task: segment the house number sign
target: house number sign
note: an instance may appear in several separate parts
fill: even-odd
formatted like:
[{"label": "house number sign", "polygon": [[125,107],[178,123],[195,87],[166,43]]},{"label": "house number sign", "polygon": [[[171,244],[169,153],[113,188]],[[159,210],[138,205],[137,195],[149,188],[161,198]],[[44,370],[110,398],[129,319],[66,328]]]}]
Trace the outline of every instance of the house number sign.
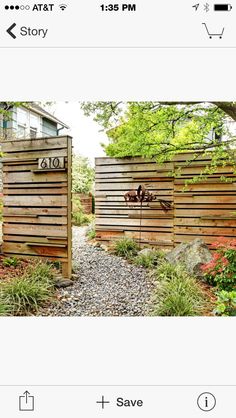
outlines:
[{"label": "house number sign", "polygon": [[38,161],[38,169],[44,170],[49,169],[61,169],[65,168],[65,161],[64,157],[47,157],[43,158],[39,158]]}]

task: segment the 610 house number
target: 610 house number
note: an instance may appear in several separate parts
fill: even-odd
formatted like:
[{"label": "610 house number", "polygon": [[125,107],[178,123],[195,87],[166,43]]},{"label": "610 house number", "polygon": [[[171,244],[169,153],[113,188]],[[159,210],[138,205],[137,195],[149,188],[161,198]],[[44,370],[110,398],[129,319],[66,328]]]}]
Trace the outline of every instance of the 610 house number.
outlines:
[{"label": "610 house number", "polygon": [[63,169],[65,165],[64,158],[65,157],[49,157],[45,158],[42,158],[38,160],[38,169],[44,170],[49,169]]},{"label": "610 house number", "polygon": [[102,11],[122,11],[135,12],[136,10],[136,4],[103,4],[100,6]]}]

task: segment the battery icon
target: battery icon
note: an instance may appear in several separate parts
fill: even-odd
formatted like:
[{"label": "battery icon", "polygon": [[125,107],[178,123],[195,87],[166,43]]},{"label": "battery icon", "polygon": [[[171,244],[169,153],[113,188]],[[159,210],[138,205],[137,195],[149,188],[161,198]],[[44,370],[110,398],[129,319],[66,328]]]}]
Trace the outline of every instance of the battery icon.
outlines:
[{"label": "battery icon", "polygon": [[214,11],[231,11],[232,9],[232,5],[230,4],[214,4]]}]

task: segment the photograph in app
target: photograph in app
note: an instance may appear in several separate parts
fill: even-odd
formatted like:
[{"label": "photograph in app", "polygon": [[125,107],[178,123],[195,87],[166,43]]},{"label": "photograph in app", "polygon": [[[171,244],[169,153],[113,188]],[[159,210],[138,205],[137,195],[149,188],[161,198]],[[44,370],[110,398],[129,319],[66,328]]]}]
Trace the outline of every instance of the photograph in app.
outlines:
[{"label": "photograph in app", "polygon": [[0,235],[1,243],[0,266],[0,316],[91,316],[95,317],[120,316],[236,316],[236,102],[54,102],[2,102],[0,104],[0,139],[1,143],[0,182]]}]

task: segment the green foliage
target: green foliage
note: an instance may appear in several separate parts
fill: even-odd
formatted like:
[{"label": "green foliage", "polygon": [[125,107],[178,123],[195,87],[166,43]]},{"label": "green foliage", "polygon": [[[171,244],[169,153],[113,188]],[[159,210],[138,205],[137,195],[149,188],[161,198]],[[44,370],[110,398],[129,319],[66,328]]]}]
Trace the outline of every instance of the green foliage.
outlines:
[{"label": "green foliage", "polygon": [[93,217],[94,216],[85,214],[84,213],[79,211],[77,212],[73,212],[73,216],[72,221],[73,219],[73,224],[77,226],[82,226],[90,224],[91,221],[92,223]]},{"label": "green foliage", "polygon": [[117,240],[114,244],[114,253],[119,256],[127,258],[131,258],[137,255],[138,251],[138,245],[135,240],[128,238],[124,238]]},{"label": "green foliage", "polygon": [[11,257],[7,258],[4,258],[2,262],[3,266],[8,267],[14,267],[16,268],[19,264],[19,260],[15,257]]},{"label": "green foliage", "polygon": [[72,192],[77,193],[88,193],[92,191],[94,182],[95,173],[94,168],[92,168],[88,158],[80,156],[81,155],[74,155],[73,157],[72,168]]},{"label": "green foliage", "polygon": [[195,316],[202,315],[206,306],[206,301],[205,296],[199,285],[195,279],[189,276],[189,275],[181,265],[173,266],[166,262],[163,262],[157,270],[157,285],[155,291],[154,300],[155,306],[153,314],[157,316]]},{"label": "green foliage", "polygon": [[87,236],[89,240],[91,240],[95,238],[96,236],[96,231],[94,227],[90,229],[87,231]]},{"label": "green foliage", "polygon": [[54,276],[51,263],[45,263],[41,261],[36,261],[38,262],[29,265],[26,270],[27,277],[32,281],[34,281],[42,283],[46,283],[51,284],[53,280]]},{"label": "green foliage", "polygon": [[[114,157],[129,157],[140,156],[154,159],[159,163],[171,160],[177,153],[193,151],[192,155],[184,166],[188,166],[197,159],[198,151],[204,156],[211,156],[212,162],[206,167],[202,169],[200,177],[194,177],[194,182],[203,180],[216,171],[218,167],[231,163],[236,174],[236,154],[234,145],[236,141],[236,137],[231,133],[225,122],[231,118],[236,121],[236,103],[183,103],[135,102],[125,103],[105,102],[89,103],[82,103],[82,108],[86,115],[94,115],[94,119],[106,130],[110,141],[108,145],[104,146],[107,155]],[[173,176],[181,176],[181,167],[175,172],[169,174]],[[189,184],[193,181],[189,179],[185,184]],[[222,181],[228,180],[222,176]]]},{"label": "green foliage", "polygon": [[4,314],[19,316],[25,315],[36,312],[40,306],[42,306],[49,301],[53,293],[53,273],[50,265],[40,262],[27,266],[23,275],[13,277],[9,280],[1,283],[0,290],[0,303],[3,307]]},{"label": "green foliage", "polygon": [[223,237],[220,237],[217,241],[211,244],[211,248],[216,250],[211,261],[202,266],[203,271],[206,279],[208,283],[214,286],[217,286],[218,289],[231,291],[236,289],[236,239],[231,239]]},{"label": "green foliage", "polygon": [[156,249],[158,250],[153,250],[149,252],[146,254],[139,254],[136,258],[135,256],[134,262],[136,265],[145,267],[146,268],[151,268],[149,269],[156,267],[164,257],[165,255],[163,251]]},{"label": "green foliage", "polygon": [[8,316],[11,310],[10,306],[5,301],[0,299],[0,317],[3,316]]},{"label": "green foliage", "polygon": [[73,196],[73,199],[72,204],[73,202],[72,220],[73,224],[77,226],[89,225],[93,220],[94,219],[94,215],[88,215],[84,213],[82,205],[79,197],[77,196]]},{"label": "green foliage", "polygon": [[214,311],[215,314],[221,316],[236,316],[236,291],[232,291],[228,292],[228,291],[223,290],[217,293],[217,298],[216,307]]}]

